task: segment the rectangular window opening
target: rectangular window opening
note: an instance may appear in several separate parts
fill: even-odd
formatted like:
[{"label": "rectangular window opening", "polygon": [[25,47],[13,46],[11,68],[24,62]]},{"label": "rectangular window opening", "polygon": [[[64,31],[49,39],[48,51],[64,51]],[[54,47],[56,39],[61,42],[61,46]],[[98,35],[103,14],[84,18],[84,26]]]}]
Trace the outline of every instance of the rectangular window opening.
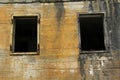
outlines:
[{"label": "rectangular window opening", "polygon": [[13,28],[13,42],[12,40],[13,46],[13,52],[37,52],[37,16],[15,16],[13,22],[14,22],[13,25],[14,25]]},{"label": "rectangular window opening", "polygon": [[104,23],[104,15],[102,14],[99,15],[95,14],[97,15],[93,14],[88,14],[90,15],[86,14],[82,14],[84,15],[80,15],[79,20],[80,29],[81,43],[81,51],[96,51],[105,50],[104,34],[104,25],[103,27]]}]

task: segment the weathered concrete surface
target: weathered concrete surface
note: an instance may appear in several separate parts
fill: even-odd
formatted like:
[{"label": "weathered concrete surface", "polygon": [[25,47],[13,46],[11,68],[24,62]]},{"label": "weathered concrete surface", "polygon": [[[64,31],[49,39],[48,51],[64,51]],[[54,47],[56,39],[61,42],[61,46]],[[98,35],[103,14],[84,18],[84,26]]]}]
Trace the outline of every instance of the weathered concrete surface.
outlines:
[{"label": "weathered concrete surface", "polygon": [[[120,80],[120,36],[119,30],[120,24],[120,10],[119,12],[120,6],[118,0],[97,0],[95,1],[66,2],[52,3],[33,3],[25,4],[27,3],[21,4],[0,4],[0,80]],[[77,24],[78,16],[79,13],[105,13],[105,24],[107,25],[110,45],[110,52],[106,53],[88,53],[84,54],[80,52],[79,47],[78,22]],[[10,53],[10,49],[13,24],[11,22],[12,16],[22,16],[27,15],[40,15],[39,34],[40,40],[39,38],[40,46],[40,51],[39,55],[19,55],[11,56]]]}]

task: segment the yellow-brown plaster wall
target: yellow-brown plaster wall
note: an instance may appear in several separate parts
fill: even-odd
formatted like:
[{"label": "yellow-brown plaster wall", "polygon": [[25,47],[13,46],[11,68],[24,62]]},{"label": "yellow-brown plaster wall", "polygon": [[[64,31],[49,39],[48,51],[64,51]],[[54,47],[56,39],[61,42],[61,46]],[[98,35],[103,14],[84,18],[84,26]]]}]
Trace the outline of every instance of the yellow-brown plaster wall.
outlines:
[{"label": "yellow-brown plaster wall", "polygon": [[[87,58],[85,65],[83,63],[83,65],[85,69],[85,73],[81,74],[82,71],[80,70],[82,65],[82,61],[81,64],[78,60],[80,55],[79,50],[79,45],[78,24],[78,14],[81,13],[107,13],[101,8],[100,10],[99,6],[100,6],[98,1],[94,2],[93,1],[92,7],[93,5],[93,9],[91,9],[90,4],[92,4],[88,1],[84,1],[86,2],[74,2],[46,3],[39,3],[19,4],[0,4],[0,80],[107,80],[102,77],[98,79],[92,75],[91,74],[91,69],[93,69],[90,62],[92,59]],[[30,15],[37,15],[40,17],[39,30],[39,39],[40,50],[39,55],[9,55],[13,53],[10,51],[10,47],[12,39],[12,33],[13,25],[12,20],[13,16],[28,16]],[[104,61],[103,60],[107,61],[108,60],[105,56],[105,58],[100,59],[100,61]],[[114,79],[115,80],[119,80],[118,74]],[[109,8],[107,7],[108,14],[109,16]],[[100,62],[96,63],[96,64],[100,64],[99,67],[100,66],[101,66]],[[86,79],[85,78],[85,74],[84,76],[82,75],[86,73]],[[99,60],[99,58],[95,58],[95,60]],[[116,73],[120,74],[119,72]],[[106,0],[107,3],[108,0]]]},{"label": "yellow-brown plaster wall", "polygon": [[[67,79],[72,80],[76,78],[76,79],[80,79],[80,73],[78,59],[79,52],[78,43],[78,35],[77,16],[77,12],[84,9],[82,9],[84,5],[83,3],[74,3],[74,9],[71,9],[71,7],[72,3],[64,3],[66,4],[58,3],[56,6],[54,3],[34,3],[32,4],[0,4],[0,80],[49,80],[65,80]],[[13,57],[11,50],[10,52],[10,48],[12,37],[11,39],[12,34],[12,30],[13,26],[12,19],[13,16],[28,16],[30,15],[39,15],[40,19],[39,28],[39,36],[40,50],[39,55],[14,55]],[[62,7],[61,11],[59,11],[59,7]],[[78,4],[82,4],[82,6],[80,5]],[[59,5],[61,6],[57,6],[57,5]]]}]

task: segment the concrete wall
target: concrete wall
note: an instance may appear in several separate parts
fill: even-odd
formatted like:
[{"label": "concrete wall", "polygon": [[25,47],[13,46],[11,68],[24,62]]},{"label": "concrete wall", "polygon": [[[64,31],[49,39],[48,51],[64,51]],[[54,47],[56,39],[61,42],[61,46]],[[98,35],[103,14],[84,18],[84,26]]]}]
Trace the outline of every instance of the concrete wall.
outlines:
[{"label": "concrete wall", "polygon": [[[120,28],[119,23],[120,25],[120,5],[118,0],[97,0],[95,1],[87,1],[69,2],[47,3],[41,3],[37,2],[33,3],[19,3],[5,3],[7,4],[1,3],[0,6],[0,80],[120,80],[120,34],[119,32]],[[107,35],[108,33],[110,47],[109,52],[101,53],[81,53],[79,49],[78,20],[78,14],[80,13],[104,13],[105,15],[105,19],[107,27]],[[11,22],[12,16],[21,16],[30,15],[40,15],[39,34],[40,50],[39,55],[9,55],[13,53],[10,50],[10,44],[11,46],[13,24]]]}]

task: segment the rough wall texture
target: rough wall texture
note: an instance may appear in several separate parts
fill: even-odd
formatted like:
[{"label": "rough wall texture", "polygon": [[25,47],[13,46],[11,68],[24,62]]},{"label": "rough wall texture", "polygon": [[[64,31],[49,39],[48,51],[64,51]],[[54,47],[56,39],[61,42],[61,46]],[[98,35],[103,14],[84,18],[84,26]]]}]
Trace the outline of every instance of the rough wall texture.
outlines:
[{"label": "rough wall texture", "polygon": [[[20,3],[12,4],[11,3],[5,4],[0,3],[0,80],[120,80],[120,26],[120,3],[119,5],[120,0],[98,0],[94,1],[87,1],[69,2],[47,3],[40,3],[38,2],[25,4],[27,3],[18,4]],[[79,13],[104,13],[108,32],[110,46],[110,51],[105,53],[81,53],[79,49],[79,35],[77,18]],[[39,34],[40,50],[39,55],[19,55],[11,56],[10,48],[13,24],[11,22],[12,16],[22,16],[29,15],[40,15]],[[8,2],[8,0],[3,0],[5,1],[0,1],[3,2]],[[14,0],[9,0],[12,1]]]}]

